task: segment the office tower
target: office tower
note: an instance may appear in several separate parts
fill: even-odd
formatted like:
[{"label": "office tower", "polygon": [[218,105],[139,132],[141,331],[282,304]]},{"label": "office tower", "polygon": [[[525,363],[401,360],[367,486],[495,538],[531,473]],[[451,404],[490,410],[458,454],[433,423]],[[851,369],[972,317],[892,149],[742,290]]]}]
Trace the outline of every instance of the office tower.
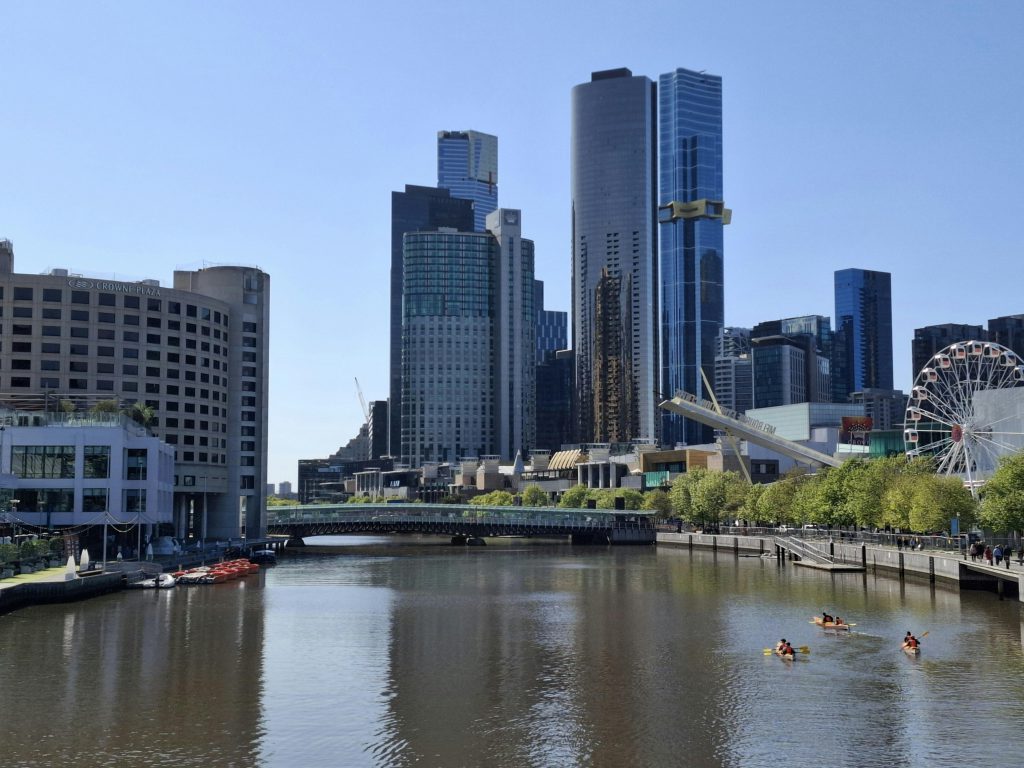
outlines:
[{"label": "office tower", "polygon": [[715,366],[713,384],[715,397],[722,408],[742,413],[753,407],[753,379],[752,360],[750,352],[750,329],[733,327],[724,327],[719,331],[716,347]]},{"label": "office tower", "polygon": [[574,355],[572,350],[546,351],[544,359],[536,365],[536,416],[535,447],[557,452],[563,444],[575,443],[574,395],[575,389],[575,366]]},{"label": "office tower", "polygon": [[[723,262],[723,226],[729,222],[732,213],[723,204],[722,99],[722,78],[707,73],[678,69],[660,76],[658,87],[659,115],[659,232],[661,296],[661,389],[668,396],[680,389],[706,398],[702,369],[710,382],[714,376],[717,336],[724,323]],[[667,444],[709,442],[712,438],[712,428],[674,414],[662,413],[663,441]]]},{"label": "office tower", "polygon": [[545,359],[546,353],[568,349],[568,312],[549,310],[545,309],[544,296],[544,281],[534,280],[534,304],[536,319],[536,357],[538,364]]},{"label": "office tower", "polygon": [[[656,421],[659,353],[656,205],[656,85],[648,78],[634,75],[626,68],[592,73],[591,80],[572,89],[571,144],[573,343],[577,369],[576,380],[580,440],[587,442],[609,442],[613,433],[626,439],[658,437]],[[597,363],[615,358],[622,366],[621,379],[632,400],[616,403],[616,414],[594,411],[599,388],[609,385],[608,371],[599,371]],[[599,299],[609,310],[610,289],[613,284],[622,292],[618,299],[618,324],[612,325],[608,311],[599,321],[597,310]]]},{"label": "office tower", "polygon": [[280,498],[291,498],[293,493],[293,487],[291,481],[283,481],[278,484],[278,490]]},{"label": "office tower", "polygon": [[1011,315],[988,320],[988,340],[995,342],[1013,351],[1020,357],[1024,357],[1024,315]]},{"label": "office tower", "polygon": [[870,388],[862,391],[851,393],[850,399],[851,403],[864,405],[864,415],[871,419],[871,431],[879,431],[899,430],[903,429],[907,397],[901,390],[879,390]]},{"label": "office tower", "polygon": [[368,406],[369,410],[368,429],[370,446],[369,457],[372,461],[388,454],[388,401],[371,401]]},{"label": "office tower", "polygon": [[831,402],[832,390],[830,360],[833,338],[829,317],[811,315],[764,322],[754,326],[750,336],[752,351],[754,407],[761,408],[805,402]]},{"label": "office tower", "polygon": [[989,336],[981,325],[955,324],[951,323],[927,326],[914,330],[914,337],[912,341],[912,374],[915,378],[923,368],[927,366],[933,355],[953,343],[974,340],[985,341],[989,340]]},{"label": "office tower", "polygon": [[453,461],[463,456],[497,454],[510,461],[520,449],[525,454],[533,444],[535,396],[534,267],[532,241],[520,238],[520,211],[501,208],[488,216],[489,232],[461,232],[445,228],[431,232],[409,232],[404,237],[404,278],[403,282],[401,458],[415,467],[429,461]]},{"label": "office tower", "polygon": [[477,131],[439,131],[437,142],[438,187],[450,190],[452,197],[472,201],[474,221],[472,231],[486,232],[486,216],[498,208],[498,193],[497,184],[498,158],[497,137]]},{"label": "office tower", "polygon": [[391,238],[390,313],[390,348],[388,454],[397,457],[401,448],[402,379],[402,334],[403,256],[403,237],[405,233],[435,231],[441,227],[472,232],[474,225],[473,205],[471,201],[453,197],[447,189],[407,185],[404,192],[392,192]]},{"label": "office tower", "polygon": [[[175,450],[171,493],[175,537],[220,538],[261,537],[265,529],[268,402],[270,276],[256,268],[224,266],[174,272],[172,287],[155,280],[123,282],[55,269],[45,274],[20,274],[13,272],[13,250],[0,244],[0,292],[10,317],[20,322],[3,322],[0,332],[4,361],[0,387],[16,407],[50,410],[58,404],[85,413],[102,401],[103,407],[122,408],[136,404],[151,409],[150,430]],[[142,497],[136,509],[144,514],[159,501]],[[145,475],[145,466],[133,469]]]},{"label": "office tower", "polygon": [[833,357],[833,402],[847,402],[851,393],[869,388],[893,390],[892,314],[891,273],[859,269],[848,269],[835,271],[835,340]]}]

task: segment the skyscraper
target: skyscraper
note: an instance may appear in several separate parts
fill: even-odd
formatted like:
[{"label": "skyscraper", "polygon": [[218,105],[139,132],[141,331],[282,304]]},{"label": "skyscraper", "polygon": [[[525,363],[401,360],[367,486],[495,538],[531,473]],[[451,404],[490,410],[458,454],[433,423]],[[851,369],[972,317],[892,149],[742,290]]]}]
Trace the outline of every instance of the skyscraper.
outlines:
[{"label": "skyscraper", "polygon": [[404,271],[403,264],[403,237],[405,233],[435,231],[442,227],[463,231],[472,231],[474,227],[474,214],[472,201],[453,197],[448,189],[406,185],[405,192],[392,192],[391,235],[390,321],[390,345],[388,453],[393,456],[399,455],[401,440],[402,388],[401,378],[402,366],[402,304]]},{"label": "skyscraper", "polygon": [[753,364],[754,408],[760,408],[804,402],[831,402],[832,390],[830,363],[833,335],[829,318],[815,315],[763,322],[755,325],[750,334]]},{"label": "skyscraper", "polygon": [[[573,346],[576,357],[580,439],[586,442],[611,440],[609,413],[595,414],[595,395],[608,381],[597,368],[597,361],[615,358],[624,366],[620,376],[633,400],[617,404],[613,432],[625,440],[657,437],[656,419],[659,353],[656,188],[656,86],[648,77],[634,76],[627,68],[592,73],[591,81],[572,88],[571,143]],[[607,311],[599,324],[597,309],[599,301],[609,310],[610,284],[618,285],[618,322],[613,324]]]},{"label": "skyscraper", "polygon": [[950,323],[927,326],[915,329],[912,344],[912,374],[915,378],[929,362],[934,354],[954,343],[973,340],[984,341],[990,340],[988,334],[981,325],[959,324]]},{"label": "skyscraper", "polygon": [[835,271],[835,340],[832,359],[833,375],[833,402],[847,403],[850,393],[868,388],[893,390],[892,310],[891,273],[859,269],[848,269]]},{"label": "skyscraper", "polygon": [[449,189],[453,197],[472,201],[474,210],[474,231],[486,232],[486,216],[498,207],[498,192],[497,185],[498,157],[497,136],[471,130],[467,131],[439,131],[437,141],[438,188]]},{"label": "skyscraper", "polygon": [[568,349],[568,317],[566,312],[545,309],[543,281],[534,280],[534,306],[536,317],[536,355],[538,364],[545,359],[546,353]]},{"label": "skyscraper", "polygon": [[716,345],[715,372],[713,381],[715,397],[721,407],[742,413],[753,407],[753,381],[750,337],[751,329],[735,327],[723,327],[719,332]]},{"label": "skyscraper", "polygon": [[[713,381],[717,334],[724,324],[723,261],[723,228],[732,215],[723,203],[722,82],[719,76],[679,68],[659,77],[659,192],[661,307],[661,390],[669,397],[678,389],[706,398],[701,369]],[[709,427],[673,414],[662,414],[664,444],[709,442],[713,434]]]},{"label": "skyscraper", "polygon": [[535,353],[533,295],[533,243],[520,237],[520,211],[501,208],[488,216],[489,232],[459,232],[452,229],[405,233],[402,317],[402,368],[401,459],[415,466],[427,461],[453,461],[463,456],[498,454],[507,461],[532,447],[535,422]]}]

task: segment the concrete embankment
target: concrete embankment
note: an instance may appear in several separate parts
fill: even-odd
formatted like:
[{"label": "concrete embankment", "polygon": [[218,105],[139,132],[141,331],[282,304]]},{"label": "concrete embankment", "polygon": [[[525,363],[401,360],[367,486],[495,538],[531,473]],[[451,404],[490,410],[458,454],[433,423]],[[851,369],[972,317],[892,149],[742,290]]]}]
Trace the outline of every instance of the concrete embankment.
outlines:
[{"label": "concrete embankment", "polygon": [[[865,570],[892,574],[900,578],[907,577],[926,580],[932,583],[940,582],[960,588],[991,590],[1000,595],[1015,594],[1024,602],[1024,593],[1019,584],[1024,571],[1018,567],[1012,569],[1000,568],[970,562],[957,553],[938,550],[904,551],[894,548],[867,544],[811,540],[812,544],[830,555],[836,563],[862,566]],[[770,536],[714,535],[708,534],[659,532],[656,539],[659,545],[683,546],[739,555],[764,554],[776,555],[778,545],[785,546],[783,537],[778,540]]]},{"label": "concrete embankment", "polygon": [[60,580],[43,580],[14,584],[6,584],[0,591],[0,613],[31,605],[50,603],[69,602],[93,597],[122,589],[125,583],[124,575],[120,573],[99,573],[66,581],[60,576]]}]

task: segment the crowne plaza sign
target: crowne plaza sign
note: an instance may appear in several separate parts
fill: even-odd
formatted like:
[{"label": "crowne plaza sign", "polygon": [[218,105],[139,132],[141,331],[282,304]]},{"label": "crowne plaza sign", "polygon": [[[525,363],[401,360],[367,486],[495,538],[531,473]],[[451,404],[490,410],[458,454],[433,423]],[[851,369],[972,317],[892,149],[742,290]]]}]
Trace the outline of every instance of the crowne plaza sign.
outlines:
[{"label": "crowne plaza sign", "polygon": [[72,278],[67,281],[69,286],[74,289],[91,289],[100,291],[151,296],[161,296],[161,290],[159,286],[153,286],[140,283],[129,283],[105,281],[96,281],[80,278]]}]

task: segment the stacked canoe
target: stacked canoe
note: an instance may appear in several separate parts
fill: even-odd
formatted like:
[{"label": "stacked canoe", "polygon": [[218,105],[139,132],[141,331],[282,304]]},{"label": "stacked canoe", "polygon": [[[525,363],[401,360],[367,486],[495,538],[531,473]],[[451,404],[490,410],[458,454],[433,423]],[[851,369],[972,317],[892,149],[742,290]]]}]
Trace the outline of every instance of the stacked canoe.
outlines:
[{"label": "stacked canoe", "polygon": [[176,572],[172,575],[177,579],[178,583],[186,585],[220,583],[257,573],[260,566],[247,560],[241,559],[219,563],[209,566],[203,566]]}]

